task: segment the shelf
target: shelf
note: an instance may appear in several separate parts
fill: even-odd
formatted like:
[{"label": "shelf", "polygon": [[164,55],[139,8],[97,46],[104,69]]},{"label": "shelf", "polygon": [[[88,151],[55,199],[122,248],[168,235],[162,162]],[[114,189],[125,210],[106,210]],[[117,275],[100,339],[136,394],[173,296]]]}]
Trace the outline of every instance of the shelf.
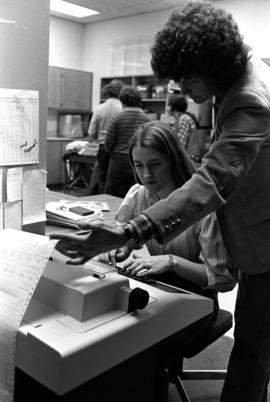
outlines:
[{"label": "shelf", "polygon": [[62,137],[58,136],[60,137],[47,137],[47,141],[51,141],[52,142],[56,141],[61,142],[70,142],[78,140],[79,141],[83,140],[84,141],[89,141],[90,138],[88,137],[74,137],[76,138],[68,137]]},{"label": "shelf", "polygon": [[170,80],[158,80],[155,76],[150,74],[145,75],[118,76],[116,77],[105,77],[101,78],[101,94],[102,92],[102,88],[114,78],[117,78],[123,81],[126,85],[130,85],[138,89],[141,95],[142,106],[145,111],[150,114],[156,114],[158,120],[162,114],[165,113],[167,94],[167,87]]},{"label": "shelf", "polygon": [[159,99],[155,98],[150,99],[152,98],[144,99],[142,97],[141,101],[144,102],[166,102],[166,98]]}]

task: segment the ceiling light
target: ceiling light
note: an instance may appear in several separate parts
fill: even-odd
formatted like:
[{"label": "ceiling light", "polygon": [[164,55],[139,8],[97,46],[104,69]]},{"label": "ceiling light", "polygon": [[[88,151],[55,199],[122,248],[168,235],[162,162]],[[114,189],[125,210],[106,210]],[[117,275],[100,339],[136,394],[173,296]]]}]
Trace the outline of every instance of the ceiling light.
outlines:
[{"label": "ceiling light", "polygon": [[80,6],[64,1],[60,0],[50,0],[50,10],[54,12],[67,15],[72,16],[79,18],[87,17],[92,15],[99,14],[99,12],[95,10]]}]

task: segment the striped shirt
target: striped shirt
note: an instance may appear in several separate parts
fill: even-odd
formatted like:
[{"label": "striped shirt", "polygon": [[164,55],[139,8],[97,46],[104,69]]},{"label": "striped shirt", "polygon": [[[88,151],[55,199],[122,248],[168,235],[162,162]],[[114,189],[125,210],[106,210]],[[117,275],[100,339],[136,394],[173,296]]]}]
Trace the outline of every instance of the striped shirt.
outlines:
[{"label": "striped shirt", "polygon": [[[146,245],[151,255],[169,254],[173,254],[189,260],[196,263],[203,263],[207,273],[208,283],[205,289],[209,289],[222,292],[231,290],[236,284],[235,274],[230,260],[223,243],[219,226],[215,213],[212,213],[163,245],[159,243],[154,239],[147,240]],[[130,189],[126,195],[116,215],[116,221],[123,223],[135,218],[144,210],[154,204],[158,200],[149,195],[145,187],[136,183]]]},{"label": "striped shirt", "polygon": [[187,114],[181,114],[180,116],[176,116],[175,119],[174,129],[185,148],[187,148],[189,138],[196,130],[196,125],[192,117]]},{"label": "striped shirt", "polygon": [[139,125],[150,121],[149,117],[145,114],[141,108],[137,107],[127,107],[120,113],[119,113],[113,118],[107,133],[104,145],[108,153],[112,153],[112,152],[128,154],[129,142],[136,129]]}]

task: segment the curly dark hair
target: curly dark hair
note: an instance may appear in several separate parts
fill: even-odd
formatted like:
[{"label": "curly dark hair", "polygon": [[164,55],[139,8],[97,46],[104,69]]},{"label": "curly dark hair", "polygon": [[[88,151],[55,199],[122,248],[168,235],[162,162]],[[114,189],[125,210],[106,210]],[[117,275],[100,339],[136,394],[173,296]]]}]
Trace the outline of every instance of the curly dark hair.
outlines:
[{"label": "curly dark hair", "polygon": [[231,14],[222,9],[216,8],[211,4],[198,1],[189,3],[184,7],[175,9],[162,29],[156,35],[155,41],[151,50],[152,54],[151,66],[154,72],[159,78],[167,78],[172,79],[178,83],[182,77],[190,77],[195,76],[202,77],[212,83],[216,89],[225,89],[233,82],[239,78],[241,74],[245,71],[249,57],[248,53],[250,49],[244,42],[237,25]]},{"label": "curly dark hair", "polygon": [[141,105],[141,95],[139,91],[135,88],[131,86],[124,86],[120,93],[119,98],[123,105],[127,106],[128,107],[140,107]]}]

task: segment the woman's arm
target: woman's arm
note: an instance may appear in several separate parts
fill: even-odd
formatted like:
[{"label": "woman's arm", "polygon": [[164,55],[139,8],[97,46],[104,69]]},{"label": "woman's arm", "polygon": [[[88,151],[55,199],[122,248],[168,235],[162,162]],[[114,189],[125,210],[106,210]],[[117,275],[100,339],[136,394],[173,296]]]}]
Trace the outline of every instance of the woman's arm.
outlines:
[{"label": "woman's arm", "polygon": [[170,254],[153,256],[139,257],[134,252],[133,256],[133,260],[129,261],[124,264],[124,269],[135,274],[139,276],[145,276],[158,275],[164,273],[168,271],[172,272],[180,278],[187,280],[203,288],[207,285],[208,281],[207,273],[204,264],[199,263],[195,263],[184,258]]}]

